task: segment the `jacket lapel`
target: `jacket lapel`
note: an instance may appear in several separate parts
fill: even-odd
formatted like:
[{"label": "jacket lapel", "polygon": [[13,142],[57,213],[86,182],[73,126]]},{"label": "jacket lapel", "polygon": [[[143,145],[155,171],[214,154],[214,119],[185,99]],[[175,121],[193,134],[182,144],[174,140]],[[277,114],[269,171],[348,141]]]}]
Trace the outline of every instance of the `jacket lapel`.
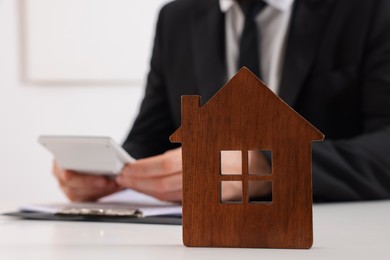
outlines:
[{"label": "jacket lapel", "polygon": [[291,106],[294,106],[300,90],[309,72],[312,67],[316,52],[321,41],[324,25],[326,24],[328,15],[332,5],[330,4],[335,0],[296,0],[295,6],[292,14],[290,28],[287,40],[286,49],[281,82],[279,92],[279,96],[287,103]]},{"label": "jacket lapel", "polygon": [[218,1],[204,1],[208,4],[204,4],[194,15],[192,25],[192,39],[193,53],[195,69],[195,73],[200,94],[204,103],[212,97],[225,83],[227,79],[226,72],[225,59],[224,30],[225,32],[224,21],[224,14],[220,12]]}]

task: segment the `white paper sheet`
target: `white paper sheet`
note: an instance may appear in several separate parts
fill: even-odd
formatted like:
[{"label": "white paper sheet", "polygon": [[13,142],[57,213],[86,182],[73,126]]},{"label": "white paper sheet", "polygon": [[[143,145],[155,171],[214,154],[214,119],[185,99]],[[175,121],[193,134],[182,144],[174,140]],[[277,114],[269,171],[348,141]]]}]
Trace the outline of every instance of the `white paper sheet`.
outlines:
[{"label": "white paper sheet", "polygon": [[149,196],[130,190],[126,190],[110,195],[101,199],[97,202],[91,203],[67,203],[45,204],[36,204],[24,205],[18,209],[22,211],[31,211],[54,214],[72,214],[95,215],[120,216],[134,216],[143,217],[163,215],[181,215],[182,212],[181,205],[173,203],[161,201]]}]

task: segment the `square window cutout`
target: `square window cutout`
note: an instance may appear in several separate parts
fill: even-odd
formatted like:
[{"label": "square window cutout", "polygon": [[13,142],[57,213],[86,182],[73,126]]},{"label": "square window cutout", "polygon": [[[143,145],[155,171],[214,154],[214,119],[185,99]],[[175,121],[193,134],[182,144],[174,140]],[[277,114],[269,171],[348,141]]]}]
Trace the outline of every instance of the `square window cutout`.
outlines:
[{"label": "square window cutout", "polygon": [[268,150],[252,150],[248,151],[248,160],[249,165],[248,167],[250,176],[251,175],[264,176],[271,175],[272,173],[272,151]]},{"label": "square window cutout", "polygon": [[242,188],[242,181],[221,181],[220,186],[221,191],[220,195],[220,199],[222,203],[242,203],[243,201]]},{"label": "square window cutout", "polygon": [[[249,203],[271,203],[272,201],[272,181],[249,181],[248,185],[249,199]],[[267,195],[261,196],[257,195],[259,190],[266,191],[267,191]]]},{"label": "square window cutout", "polygon": [[241,151],[237,150],[223,150],[225,151],[221,151],[221,159],[220,164],[221,174],[224,175],[241,175],[242,173],[242,155]]}]

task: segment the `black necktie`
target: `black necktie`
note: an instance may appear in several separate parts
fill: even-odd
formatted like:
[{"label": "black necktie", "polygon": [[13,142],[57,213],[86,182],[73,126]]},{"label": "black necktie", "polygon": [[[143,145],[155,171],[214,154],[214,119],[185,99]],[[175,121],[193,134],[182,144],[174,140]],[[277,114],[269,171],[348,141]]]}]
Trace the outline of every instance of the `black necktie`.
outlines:
[{"label": "black necktie", "polygon": [[255,19],[257,14],[261,11],[266,4],[262,1],[241,1],[240,5],[245,16],[244,28],[241,36],[240,45],[240,49],[239,60],[238,64],[240,68],[244,66],[248,67],[251,71],[261,78],[260,72],[261,70],[261,64],[259,60],[260,56],[260,52],[259,47],[261,42],[260,39],[260,35],[258,35],[259,29],[258,31]]}]

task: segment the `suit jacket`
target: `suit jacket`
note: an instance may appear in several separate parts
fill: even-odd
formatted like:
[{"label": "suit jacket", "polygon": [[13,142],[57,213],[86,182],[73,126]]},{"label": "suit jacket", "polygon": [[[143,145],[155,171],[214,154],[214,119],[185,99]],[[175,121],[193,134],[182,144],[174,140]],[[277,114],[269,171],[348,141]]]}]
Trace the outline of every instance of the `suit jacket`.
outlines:
[{"label": "suit jacket", "polygon": [[[313,189],[315,201],[330,201],[390,198],[390,0],[295,0],[288,36],[279,96],[325,134],[326,139],[323,143],[313,143]],[[124,144],[125,149],[136,158],[140,158],[158,154],[175,147],[167,138],[180,124],[180,95],[200,94],[204,104],[227,80],[224,43],[224,15],[220,12],[217,0],[178,0],[163,7],[159,16],[145,95],[139,114],[129,135]]]}]

